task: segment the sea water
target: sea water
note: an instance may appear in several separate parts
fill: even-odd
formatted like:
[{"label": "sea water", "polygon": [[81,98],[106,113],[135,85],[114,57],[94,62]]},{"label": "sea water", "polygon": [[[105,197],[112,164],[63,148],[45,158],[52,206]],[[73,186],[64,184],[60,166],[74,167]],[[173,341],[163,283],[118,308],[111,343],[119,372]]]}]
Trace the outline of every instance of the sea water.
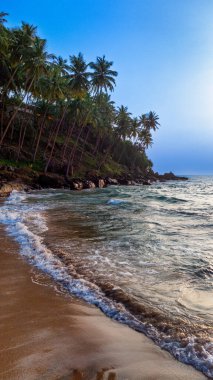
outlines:
[{"label": "sea water", "polygon": [[103,189],[88,190],[77,192],[62,190],[37,191],[29,193],[13,192],[0,208],[0,222],[6,225],[6,231],[20,243],[20,253],[33,265],[52,276],[57,283],[71,294],[99,307],[106,315],[136,330],[144,333],[157,344],[171,353],[180,361],[192,365],[213,379],[213,177],[197,177],[190,177],[188,181],[171,181],[164,183],[156,183],[151,186],[113,186]]}]

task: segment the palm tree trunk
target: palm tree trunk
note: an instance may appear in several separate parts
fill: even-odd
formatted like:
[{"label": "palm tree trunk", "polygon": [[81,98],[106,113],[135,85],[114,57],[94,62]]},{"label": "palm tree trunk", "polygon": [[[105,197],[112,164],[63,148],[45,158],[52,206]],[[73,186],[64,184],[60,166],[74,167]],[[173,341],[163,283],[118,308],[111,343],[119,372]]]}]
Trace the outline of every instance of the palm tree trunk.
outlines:
[{"label": "palm tree trunk", "polygon": [[[87,114],[87,115],[80,129],[78,134],[77,139],[72,149],[70,154],[68,163],[66,172],[66,176],[68,176],[70,170],[70,166],[73,166],[73,164],[75,156],[76,150],[79,140],[84,128],[85,127],[87,123],[88,117],[91,111],[90,110]],[[73,170],[72,168],[72,172],[73,174]]]},{"label": "palm tree trunk", "polygon": [[65,116],[67,109],[68,105],[66,105],[63,112],[62,116],[59,122],[58,123],[55,134],[53,142],[52,147],[49,158],[45,167],[44,173],[45,172],[46,174],[50,163],[50,161],[51,161],[55,146],[56,141],[59,131],[61,125]]},{"label": "palm tree trunk", "polygon": [[83,124],[80,129],[75,143],[72,149],[70,154],[68,163],[66,172],[66,176],[68,176],[70,170],[70,166],[74,165],[73,164],[73,163],[75,156],[77,146],[82,132],[84,128],[84,124]]},{"label": "palm tree trunk", "polygon": [[39,146],[42,133],[44,124],[45,123],[45,119],[47,114],[48,108],[45,111],[45,112],[40,125],[38,136],[35,149],[33,157],[33,162],[35,162],[36,157]]},{"label": "palm tree trunk", "polygon": [[20,147],[20,152],[21,152],[24,142],[26,132],[27,126],[27,124],[25,123],[22,136]]},{"label": "palm tree trunk", "polygon": [[26,95],[30,90],[33,84],[35,78],[35,74],[32,79],[32,81],[31,81],[29,86],[25,92],[24,96],[23,96],[21,101],[19,105],[16,108],[8,123],[2,136],[0,142],[0,146],[1,146],[6,135],[10,127],[10,126],[15,118],[19,110],[19,106],[20,108],[22,104],[24,99],[26,96]]},{"label": "palm tree trunk", "polygon": [[100,133],[98,133],[98,135],[95,147],[93,151],[94,156],[95,155],[97,151],[98,147],[100,143]]},{"label": "palm tree trunk", "polygon": [[90,132],[90,128],[88,128],[87,134],[85,139],[84,142],[82,149],[81,155],[79,161],[79,167],[84,153],[85,151],[85,146],[87,142]]},{"label": "palm tree trunk", "polygon": [[[1,97],[1,102],[3,102],[3,99],[7,92],[11,83],[12,82],[19,67],[20,66],[17,66],[12,75],[11,75],[9,80],[5,88],[6,89],[3,89]],[[22,56],[20,59],[20,63],[22,58]]]},{"label": "palm tree trunk", "polygon": [[48,142],[47,140],[46,146],[44,152],[44,158],[45,158],[46,153],[53,137],[57,128],[58,122],[58,120],[54,125],[52,129],[50,129],[50,132],[48,138]]},{"label": "palm tree trunk", "polygon": [[68,145],[69,140],[72,135],[74,128],[75,122],[73,122],[68,131],[64,144],[62,148],[62,160],[63,162],[66,154],[66,153]]},{"label": "palm tree trunk", "polygon": [[117,142],[117,140],[114,140],[116,141],[112,144],[110,144],[107,150],[103,160],[101,161],[99,166],[98,169],[100,170],[103,164],[105,163],[110,152]]},{"label": "palm tree trunk", "polygon": [[21,122],[19,134],[18,150],[18,155],[17,160],[19,160],[19,155],[20,157],[21,148],[22,136],[24,121],[24,117]]},{"label": "palm tree trunk", "polygon": [[13,122],[12,126],[10,138],[11,143],[12,142],[14,133],[14,124]]}]

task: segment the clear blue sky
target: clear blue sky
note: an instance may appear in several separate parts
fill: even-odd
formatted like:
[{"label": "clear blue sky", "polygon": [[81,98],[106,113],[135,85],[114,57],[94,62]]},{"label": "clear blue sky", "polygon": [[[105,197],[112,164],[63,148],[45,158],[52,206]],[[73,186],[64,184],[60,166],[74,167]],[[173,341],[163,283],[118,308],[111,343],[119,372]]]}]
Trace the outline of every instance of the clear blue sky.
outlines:
[{"label": "clear blue sky", "polygon": [[59,0],[9,0],[1,0],[1,10],[10,13],[8,25],[13,26],[20,24],[21,20],[37,25],[40,35],[48,40],[48,51],[66,57],[70,54],[77,54],[80,50],[88,61],[93,60],[98,56],[105,54],[108,60],[114,60],[114,67],[119,73],[116,90],[112,96],[118,105],[125,104],[135,116],[153,109],[160,115],[161,128],[154,136],[154,146],[149,152],[149,156],[153,160],[155,169],[161,172],[171,170],[177,173],[190,174],[200,173],[207,174],[213,174],[213,0]]}]

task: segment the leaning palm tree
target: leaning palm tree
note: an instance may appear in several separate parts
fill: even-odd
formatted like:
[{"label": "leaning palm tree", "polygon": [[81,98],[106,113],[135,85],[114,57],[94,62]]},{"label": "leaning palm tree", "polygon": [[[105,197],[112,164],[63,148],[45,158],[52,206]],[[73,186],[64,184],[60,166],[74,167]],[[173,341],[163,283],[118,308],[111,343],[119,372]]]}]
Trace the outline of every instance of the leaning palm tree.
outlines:
[{"label": "leaning palm tree", "polygon": [[116,84],[115,79],[118,75],[117,71],[111,70],[111,66],[113,65],[113,61],[107,61],[105,57],[105,56],[101,57],[97,57],[96,62],[92,62],[89,64],[90,68],[94,71],[91,74],[91,83],[92,89],[95,95],[99,94],[103,92],[113,91]]},{"label": "leaning palm tree", "polygon": [[52,101],[56,103],[59,107],[60,111],[60,115],[58,120],[56,122],[55,130],[53,136],[52,146],[50,154],[45,167],[45,173],[47,172],[52,158],[55,147],[56,142],[59,132],[61,126],[65,118],[70,102],[70,93],[68,83],[66,76],[62,76],[61,73],[60,67],[57,67],[57,71],[55,72],[54,79],[52,83],[51,93]]},{"label": "leaning palm tree", "polygon": [[36,81],[38,81],[41,75],[45,73],[47,69],[47,65],[48,59],[52,57],[52,55],[48,54],[46,50],[46,40],[40,38],[36,36],[33,41],[33,43],[29,50],[26,51],[27,55],[23,59],[24,63],[23,68],[24,66],[24,88],[21,88],[21,93],[23,93],[19,106],[19,107],[16,107],[1,137],[0,142],[0,146],[1,146],[8,131],[16,116],[18,112],[19,108],[23,103],[25,101],[27,102],[30,96],[34,91],[36,87]]},{"label": "leaning palm tree", "polygon": [[139,117],[133,117],[131,121],[131,139],[132,137],[133,144],[137,141],[140,124],[140,122],[138,118]]},{"label": "leaning palm tree", "polygon": [[155,112],[151,111],[150,112],[146,114],[142,114],[139,118],[140,124],[141,127],[145,129],[150,130],[156,131],[157,130],[159,125],[160,125],[158,121],[159,119],[159,117]]},{"label": "leaning palm tree", "polygon": [[95,155],[97,152],[101,147],[101,139],[103,145],[104,141],[104,136],[107,136],[112,127],[113,124],[115,120],[116,114],[115,108],[114,105],[114,101],[111,100],[110,95],[103,93],[102,93],[95,96],[94,99],[95,113],[96,113],[95,117],[96,121],[95,124],[96,128],[94,130],[96,133],[96,142],[94,147],[93,154]]},{"label": "leaning palm tree", "polygon": [[93,109],[93,104],[92,99],[88,93],[87,96],[82,99],[78,99],[75,112],[76,112],[75,119],[75,125],[78,129],[77,137],[69,155],[66,172],[66,176],[68,176],[70,171],[70,167],[71,168],[73,173],[73,166],[79,142],[84,129],[90,122]]},{"label": "leaning palm tree", "polygon": [[8,95],[9,92],[21,93],[24,88],[25,64],[25,58],[30,55],[33,42],[34,38],[36,34],[36,27],[23,22],[20,28],[9,29],[5,28],[1,23],[0,26],[0,57],[1,67],[0,72],[2,73],[2,77],[0,78],[1,84],[1,98],[0,100],[2,104],[1,127],[3,128],[4,120],[4,110]]}]

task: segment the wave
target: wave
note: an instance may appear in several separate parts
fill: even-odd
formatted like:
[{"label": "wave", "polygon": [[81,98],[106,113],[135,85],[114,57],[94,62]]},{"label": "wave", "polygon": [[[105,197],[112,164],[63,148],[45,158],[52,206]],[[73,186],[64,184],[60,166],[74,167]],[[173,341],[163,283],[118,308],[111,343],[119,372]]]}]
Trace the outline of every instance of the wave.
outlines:
[{"label": "wave", "polygon": [[45,244],[41,235],[48,227],[46,223],[45,210],[41,205],[31,204],[27,203],[27,194],[21,193],[13,192],[1,208],[0,218],[0,222],[6,225],[7,232],[20,243],[20,253],[33,265],[49,275],[58,283],[62,285],[65,289],[73,295],[82,299],[89,303],[94,305],[101,309],[106,315],[115,320],[127,325],[136,330],[144,333],[160,346],[170,352],[179,360],[185,363],[190,364],[204,373],[211,378],[213,378],[213,370],[212,366],[213,354],[213,341],[209,339],[210,327],[193,324],[189,325],[184,318],[176,318],[148,304],[142,304],[132,297],[127,295],[121,288],[117,287],[110,283],[98,282],[94,283],[77,274],[73,265],[67,265],[65,258],[67,255],[60,251],[58,256],[54,254]]},{"label": "wave", "polygon": [[170,197],[163,195],[154,194],[151,194],[144,196],[143,199],[150,199],[163,202],[174,203],[184,203],[188,202],[187,200],[180,198],[174,197]]}]

